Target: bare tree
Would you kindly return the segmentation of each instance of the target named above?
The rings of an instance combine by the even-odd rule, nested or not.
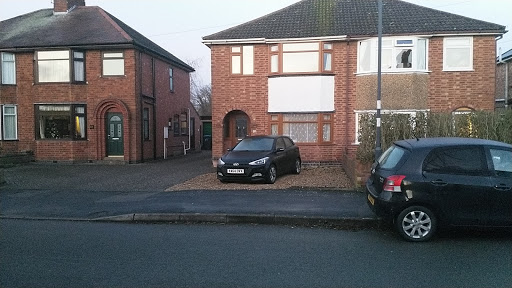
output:
[[[211,116],[211,84],[204,84],[197,72],[193,72],[190,76],[191,101],[200,116]],[[200,59],[196,59],[187,61],[190,66],[195,67],[199,67],[201,63]]]

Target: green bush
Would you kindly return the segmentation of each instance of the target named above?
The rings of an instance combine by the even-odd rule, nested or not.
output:
[[[405,139],[431,137],[468,137],[495,140],[512,144],[512,109],[507,111],[489,112],[476,112],[465,114],[439,113],[425,112],[417,112],[415,116],[401,113],[383,114],[381,118],[381,146],[384,152],[394,141]],[[374,161],[376,123],[375,114],[362,114],[359,119],[359,146],[357,152],[357,159],[364,163],[370,163]]]

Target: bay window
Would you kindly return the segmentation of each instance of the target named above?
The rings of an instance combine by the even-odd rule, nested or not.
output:
[[[61,139],[86,140],[86,105],[76,105],[46,104],[44,105],[36,105],[36,139]]]
[[[310,42],[306,43],[289,43],[275,44],[270,46],[270,73],[281,73],[285,74],[302,73],[319,73],[332,71],[332,50],[333,48],[331,43],[315,42]]]
[[[384,37],[382,40],[382,49],[381,53],[382,59],[381,67],[383,72],[399,72],[422,71],[427,71],[428,61],[427,49],[428,41],[424,38],[410,37],[406,38],[400,37]],[[378,38],[374,38],[358,42],[358,73],[373,73],[377,72],[378,64]]]
[[[275,114],[271,115],[271,135],[285,135],[290,137],[294,141],[298,143],[322,143],[331,142],[332,137],[331,133],[332,121],[332,114],[290,114]]]
[[[0,56],[0,61],[1,63],[0,68],[1,80],[1,84],[8,85],[12,85],[16,84],[16,71],[15,58],[15,54],[12,53],[2,52]]]

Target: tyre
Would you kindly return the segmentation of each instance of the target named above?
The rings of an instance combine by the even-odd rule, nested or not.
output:
[[[396,228],[401,236],[407,241],[418,242],[427,241],[432,238],[435,233],[437,229],[437,220],[433,212],[427,208],[420,206],[412,206],[403,210],[398,216],[395,222]]]
[[[299,158],[298,157],[295,161],[295,163],[294,168],[292,172],[295,174],[300,174],[301,170],[301,159]]]
[[[273,164],[271,164],[268,172],[265,178],[265,182],[268,184],[274,184],[277,178],[277,170],[275,165]]]

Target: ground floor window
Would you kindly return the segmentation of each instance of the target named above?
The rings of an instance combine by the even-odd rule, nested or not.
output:
[[[51,104],[46,104],[42,105],[36,105],[35,109],[36,113],[36,139],[61,139],[84,140],[86,139],[86,105],[70,104],[71,105]]]
[[[2,114],[0,120],[1,131],[0,136],[0,140],[17,140],[17,105],[1,105],[1,112]]]
[[[301,143],[322,143],[331,142],[332,136],[332,115],[323,113],[309,113],[305,114],[271,114],[271,135],[286,135],[293,139],[294,142]]]

